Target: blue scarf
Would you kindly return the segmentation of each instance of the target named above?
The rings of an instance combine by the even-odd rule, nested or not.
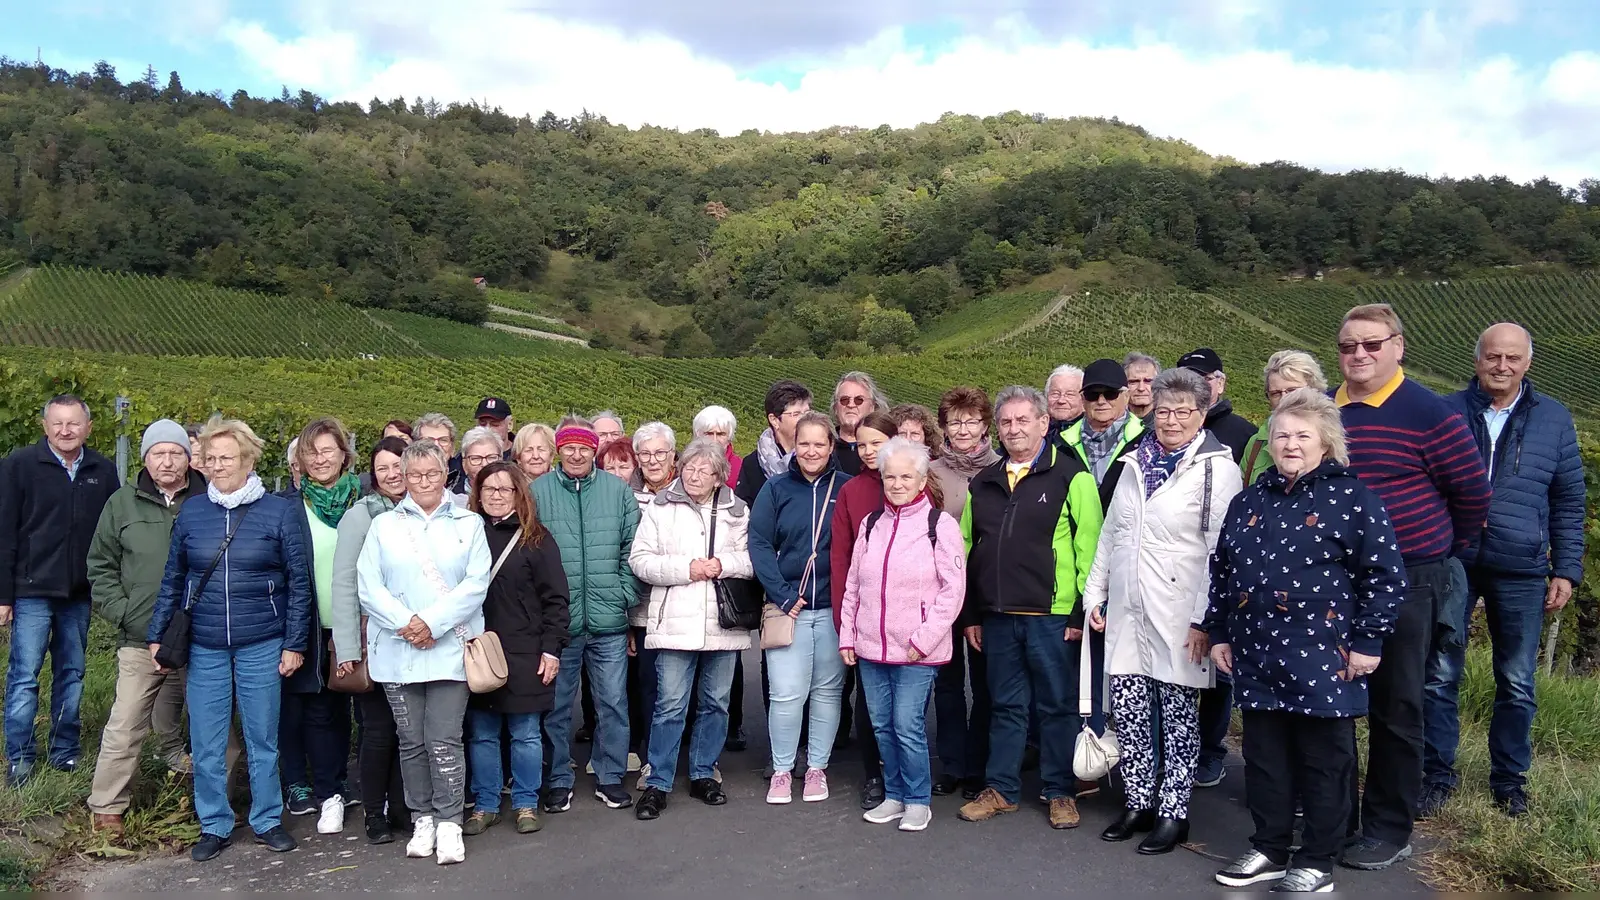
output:
[[[1137,460],[1144,479],[1146,500],[1174,473],[1176,467],[1194,442],[1195,437],[1179,448],[1169,452],[1160,443],[1153,430],[1140,441],[1137,451]]]

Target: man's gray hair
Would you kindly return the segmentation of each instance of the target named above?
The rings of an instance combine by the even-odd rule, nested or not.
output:
[[[1484,339],[1491,330],[1503,326],[1512,326],[1521,330],[1526,339],[1528,355],[1527,359],[1531,361],[1533,354],[1533,339],[1530,330],[1518,323],[1510,322],[1501,322],[1490,326],[1481,333],[1476,341],[1474,359],[1482,359]]]
[[[298,436],[289,441],[285,453],[285,462],[286,466],[293,468],[298,461],[297,452],[300,439]]]
[[[494,429],[484,426],[476,426],[466,432],[463,438],[459,449],[463,457],[471,447],[481,443],[489,443],[493,445],[496,451],[503,453],[506,447],[501,435]]]
[[[654,439],[660,439],[665,440],[671,450],[676,450],[676,439],[675,432],[665,423],[658,421],[652,421],[641,425],[634,433],[632,439],[632,445],[636,453],[639,452],[644,442]]]
[[[1048,406],[1044,393],[1030,386],[1018,385],[1013,385],[1004,388],[997,394],[994,405],[995,416],[998,421],[1001,410],[1008,404],[1019,402],[1027,402],[1036,416],[1044,416],[1048,414]]]
[[[1205,377],[1190,369],[1178,367],[1166,370],[1157,375],[1152,384],[1152,396],[1156,405],[1160,405],[1164,398],[1170,401],[1188,399],[1192,401],[1196,409],[1204,412],[1211,407],[1211,388]]]
[[[1158,374],[1162,368],[1160,361],[1154,357],[1139,351],[1132,351],[1127,354],[1123,361],[1124,370],[1135,365],[1147,365],[1152,367]]]
[[[415,462],[429,458],[439,464],[441,470],[448,470],[448,461],[442,448],[434,440],[417,440],[407,446],[401,455],[402,472],[409,472]]]
[[[717,442],[708,438],[699,438],[692,441],[683,451],[678,460],[680,474],[691,462],[704,459],[711,469],[719,485],[725,485],[729,477],[731,469],[729,462]]]
[[[881,446],[878,452],[878,468],[880,472],[885,471],[890,458],[908,459],[912,461],[920,477],[927,477],[930,464],[930,451],[924,443],[901,437],[894,437]]]
[[[602,419],[610,419],[617,422],[619,430],[626,433],[625,421],[621,415],[613,410],[607,409],[594,413],[588,420],[589,425],[592,429],[595,423]]]
[[[594,430],[594,420],[577,414],[568,414],[561,417],[556,426],[556,431],[569,427],[576,427],[590,430]],[[622,420],[617,419],[620,425]]]
[[[49,409],[56,406],[77,406],[83,411],[86,420],[92,421],[92,413],[88,405],[80,396],[69,393],[63,393],[50,398],[41,410],[41,419],[47,418]]]
[[[412,434],[416,437],[421,437],[420,431],[424,428],[437,428],[442,427],[447,429],[450,443],[454,444],[458,433],[457,428],[453,421],[444,414],[436,412],[430,412],[422,415],[413,423]]]
[[[1084,374],[1084,370],[1080,367],[1069,364],[1064,364],[1056,367],[1047,378],[1045,384],[1045,391],[1048,392],[1053,381],[1058,377],[1075,376],[1081,379]]]
[[[736,433],[737,421],[733,412],[727,408],[719,405],[713,405],[706,407],[696,414],[692,423],[692,431],[694,436],[698,438],[711,428],[719,427],[726,428],[730,442]]]
[[[873,402],[873,410],[887,410],[890,405],[888,399],[879,388],[871,375],[862,371],[849,371],[840,376],[833,391],[832,400],[832,406],[837,406],[842,387],[848,383],[856,384],[868,392]]]

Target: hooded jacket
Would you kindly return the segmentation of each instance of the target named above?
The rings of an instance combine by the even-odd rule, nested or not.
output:
[[[1392,632],[1405,591],[1405,569],[1392,526],[1380,498],[1340,463],[1329,460],[1292,483],[1273,468],[1231,501],[1210,564],[1209,605],[1203,627],[1213,642],[1231,645],[1235,702],[1245,710],[1286,712],[1323,717],[1360,717],[1369,708],[1365,677],[1349,683],[1340,678],[1351,652],[1380,657],[1385,637]]]
[[[627,482],[597,468],[582,478],[574,479],[559,465],[535,481],[532,488],[541,522],[552,532],[559,547],[570,593],[570,631],[572,636],[621,634],[628,628],[628,611],[639,602],[638,586],[628,561],[640,517],[639,502]]]
[[[1257,426],[1235,413],[1230,399],[1223,397],[1207,411],[1204,428],[1230,449],[1236,464],[1241,462],[1249,442],[1260,431]]]
[[[119,647],[146,647],[150,624],[170,550],[173,525],[185,500],[206,494],[206,480],[191,468],[186,485],[168,501],[146,470],[140,472],[134,481],[117,490],[106,503],[86,556],[94,611],[118,631]]]
[[[120,485],[115,465],[104,456],[84,446],[75,479],[70,477],[43,437],[37,442],[14,452],[0,464],[0,606],[12,606],[17,598],[40,598],[54,600],[86,600],[91,596],[86,557],[103,508]]]
[[[831,456],[826,467],[815,480],[809,480],[801,473],[798,460],[791,460],[789,471],[767,480],[752,508],[749,532],[749,549],[753,568],[766,593],[767,599],[788,613],[803,594],[809,610],[832,606],[831,565],[832,515],[839,492],[851,478],[838,469],[835,457]]]
[[[557,541],[547,533],[537,546],[519,545],[512,549],[489,585],[483,610],[485,628],[498,636],[507,659],[508,684],[490,693],[473,695],[469,705],[505,714],[547,713],[554,705],[554,682],[546,686],[538,672],[543,654],[559,659],[569,640],[570,609],[566,577]],[[519,519],[514,515],[498,523],[485,519],[485,533],[491,559],[498,560],[520,533]]]
[[[885,506],[869,532],[863,525],[853,547],[841,605],[840,650],[853,650],[861,660],[887,664],[941,665],[950,661],[953,651],[953,626],[961,611],[966,591],[965,547],[958,522],[946,513],[936,512],[935,540],[929,540],[930,495],[925,491],[904,507]],[[921,655],[916,661],[909,658],[911,648]]]
[[[748,548],[749,510],[728,488],[720,488],[711,503],[703,506],[691,500],[680,479],[674,479],[645,509],[632,546],[630,564],[637,577],[649,587],[645,616],[645,648],[685,651],[741,651],[751,647],[750,631],[720,628],[715,591],[711,580],[692,580],[689,566],[694,560],[715,557],[722,564],[722,578],[747,579],[755,577]],[[709,546],[713,506],[716,514],[715,548]]]

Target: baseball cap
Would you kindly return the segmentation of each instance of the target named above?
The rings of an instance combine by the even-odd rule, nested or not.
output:
[[[1086,391],[1094,387],[1108,388],[1119,390],[1127,387],[1125,372],[1121,364],[1111,359],[1098,359],[1085,367],[1082,388]]]
[[[495,397],[486,397],[478,404],[474,418],[491,417],[497,420],[503,420],[511,415],[511,408],[505,400]]]
[[[1179,359],[1177,365],[1181,368],[1187,368],[1205,376],[1218,373],[1223,371],[1223,363],[1216,351],[1210,348],[1200,348],[1186,354]]]

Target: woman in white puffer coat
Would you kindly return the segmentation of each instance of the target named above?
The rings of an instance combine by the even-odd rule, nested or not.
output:
[[[690,444],[679,458],[679,476],[644,508],[629,560],[634,574],[651,587],[645,615],[645,648],[655,651],[657,695],[650,731],[646,788],[635,809],[638,819],[657,819],[671,794],[691,693],[696,693],[696,718],[690,742],[690,796],[715,807],[727,801],[714,772],[727,733],[729,705],[735,661],[752,644],[749,630],[720,628],[714,579],[754,578],[747,543],[749,509],[725,485],[729,466],[720,446],[704,438]]]

